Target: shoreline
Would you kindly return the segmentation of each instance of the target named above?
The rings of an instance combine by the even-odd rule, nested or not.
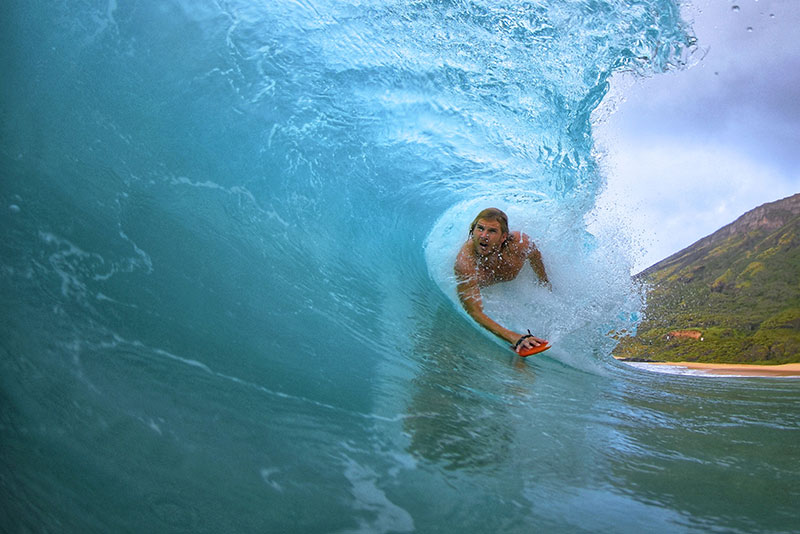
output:
[[[617,359],[621,362],[638,368],[645,369],[650,366],[654,366],[687,369],[705,375],[716,375],[750,377],[800,377],[800,363],[794,363],[778,365],[768,365],[721,363],[674,362],[633,362]],[[656,369],[647,369],[653,371]]]

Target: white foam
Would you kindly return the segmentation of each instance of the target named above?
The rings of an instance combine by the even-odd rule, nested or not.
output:
[[[468,238],[469,223],[481,209],[493,206],[506,212],[511,230],[519,230],[529,235],[541,252],[552,290],[540,285],[530,266],[526,265],[515,280],[482,289],[484,308],[488,315],[501,324],[518,332],[530,329],[533,334],[550,340],[555,346],[547,355],[587,369],[587,357],[570,355],[591,355],[591,361],[603,361],[616,343],[607,335],[615,329],[632,329],[641,305],[641,299],[630,280],[628,260],[616,250],[623,244],[606,235],[597,237],[587,232],[582,218],[571,220],[553,203],[536,198],[520,197],[510,198],[479,198],[460,203],[447,210],[435,223],[425,242],[425,253],[429,274],[462,314],[466,315],[457,296],[453,266],[459,249]]]
[[[377,485],[377,475],[371,470],[348,458],[344,474],[352,486],[351,492],[355,500],[354,505],[356,509],[370,512],[370,517],[375,517],[370,521],[360,518],[358,530],[343,531],[347,533],[359,533],[368,534],[395,532],[411,532],[415,530],[412,516],[405,510],[390,501],[384,492]]]

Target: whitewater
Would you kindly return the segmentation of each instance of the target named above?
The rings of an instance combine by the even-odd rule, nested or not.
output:
[[[631,278],[631,230],[595,208],[607,179],[592,133],[593,121],[608,110],[609,83],[614,75],[653,76],[691,64],[698,43],[672,0],[393,1],[389,0],[95,0],[36,2],[8,0],[1,19],[0,179],[0,532],[477,532],[791,532],[797,529],[800,494],[800,389],[799,381],[667,375],[635,369],[611,358],[616,336],[636,330],[645,296]],[[513,282],[489,288],[486,308],[506,325],[552,340],[553,349],[523,361],[467,318],[456,299],[451,264],[476,212],[489,205],[507,210],[512,228],[529,233],[542,252],[554,290],[538,287],[527,269]]]

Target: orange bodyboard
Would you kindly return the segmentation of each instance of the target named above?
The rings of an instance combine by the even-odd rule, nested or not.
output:
[[[517,354],[522,357],[525,357],[539,353],[547,350],[553,346],[548,341],[544,341],[546,342],[538,346],[523,350]],[[512,346],[510,350],[515,350]]]

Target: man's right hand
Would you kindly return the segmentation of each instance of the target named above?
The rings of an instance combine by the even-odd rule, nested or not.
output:
[[[530,334],[520,335],[520,336],[515,345],[514,350],[518,353],[526,349],[537,347],[543,344],[547,344],[547,341],[541,338],[539,338]]]

